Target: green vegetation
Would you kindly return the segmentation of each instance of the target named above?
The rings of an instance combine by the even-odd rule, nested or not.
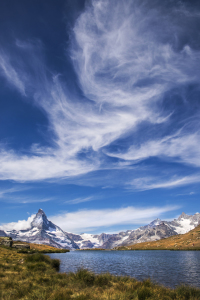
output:
[[[184,286],[180,286],[174,290],[156,284],[149,280],[145,280],[141,282],[129,277],[114,276],[110,274],[101,274],[97,275],[84,269],[80,269],[75,273],[62,274],[57,272],[59,269],[59,260],[51,258],[40,253],[30,255],[19,253],[14,249],[10,248],[0,247],[0,300],[15,300],[19,299],[28,300],[69,300],[71,299],[88,300],[92,299],[97,300],[147,300],[200,300],[200,289]]]
[[[41,253],[45,254],[58,253],[65,253],[70,251],[66,249],[62,249],[54,248],[56,249],[51,250],[53,249],[46,249],[42,250],[34,249],[26,250],[28,249],[20,249],[16,252],[21,253],[28,254]]]

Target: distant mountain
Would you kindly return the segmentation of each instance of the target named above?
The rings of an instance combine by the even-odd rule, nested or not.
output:
[[[154,241],[158,240],[179,234],[183,234],[191,230],[197,226],[200,222],[200,213],[190,216],[183,213],[178,218],[170,222],[164,221],[157,219],[153,221],[149,224],[141,227],[135,230],[130,230],[116,234],[107,234],[103,233],[99,235],[85,234],[77,235],[69,233],[68,234],[76,243],[80,249],[93,248],[100,248],[111,249],[118,246],[132,245],[138,243],[149,241]]]
[[[175,235],[168,238],[162,239],[161,240],[141,243],[136,244],[127,246],[125,248],[136,250],[142,250],[147,249],[149,250],[154,249],[167,250],[165,249],[180,250],[199,250],[200,248],[200,225],[199,225],[192,230],[184,234]],[[117,247],[117,249],[124,249],[124,247]]]
[[[24,241],[32,243],[43,244],[53,246],[58,248],[73,249],[77,249],[79,248],[77,244],[68,236],[66,232],[64,232],[61,228],[57,226],[47,219],[46,215],[42,209],[39,209],[38,212],[31,223],[31,225],[29,229],[23,230],[16,230],[6,231],[7,235],[13,238],[13,240],[17,240]]]
[[[153,221],[149,224],[141,227],[135,230],[129,230],[120,232],[116,234],[109,234],[103,233],[99,235],[96,235],[84,233],[80,235],[66,232],[48,220],[43,210],[39,209],[31,224],[29,229],[23,230],[0,231],[0,235],[6,235],[11,236],[13,240],[17,240],[48,245],[60,248],[73,249],[99,248],[110,249],[120,246],[124,246],[131,245],[148,241],[155,241],[179,234],[183,234],[193,229],[200,224],[200,215],[198,212],[194,215],[187,215],[183,213],[176,219],[170,222],[157,219]]]

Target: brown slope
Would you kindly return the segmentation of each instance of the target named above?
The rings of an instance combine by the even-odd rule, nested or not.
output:
[[[131,250],[182,250],[200,250],[200,225],[197,226],[197,227],[185,234],[181,234],[169,237],[169,238],[162,239],[157,241],[147,242],[140,243],[123,247],[118,247],[115,249],[120,250],[126,250],[124,249]]]
[[[27,243],[29,242],[19,241],[13,241],[13,246],[17,244],[24,245],[22,244],[27,245],[28,245],[30,246],[30,250],[34,251],[38,252],[36,251],[43,252],[59,252],[57,253],[61,252],[61,253],[66,250],[68,249],[61,249],[47,245],[43,244]],[[0,237],[0,243],[3,238],[4,237]],[[0,246],[1,248],[1,244]]]

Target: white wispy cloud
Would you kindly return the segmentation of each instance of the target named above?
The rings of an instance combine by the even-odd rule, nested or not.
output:
[[[134,179],[128,183],[128,187],[130,188],[133,187],[139,190],[147,190],[161,188],[172,188],[176,187],[181,186],[198,183],[200,182],[200,174],[198,175],[193,175],[181,177],[182,176],[174,176],[171,178],[160,179],[157,177],[141,177]]]
[[[0,51],[0,73],[7,79],[10,84],[20,91],[20,92],[23,96],[27,95],[25,93],[25,87],[23,82],[20,77],[18,73],[12,65],[9,59],[9,57],[4,54],[3,51]]]
[[[132,206],[121,208],[111,209],[81,210],[73,212],[68,212],[57,215],[51,216],[48,219],[61,228],[67,232],[80,233],[84,231],[89,232],[101,227],[108,227],[118,225],[130,225],[147,224],[155,218],[160,217],[165,213],[176,210],[181,207],[175,206],[153,207],[141,207],[137,208]],[[30,228],[30,225],[35,215],[33,215],[26,220],[19,220],[18,222],[14,222],[5,224],[1,224],[0,229],[3,230],[21,230]]]
[[[31,203],[39,203],[46,202],[54,200],[54,198],[52,197],[42,197],[44,198],[38,197],[19,195],[19,193],[20,193],[28,190],[32,188],[28,186],[24,186],[20,187],[15,186],[11,188],[1,188],[0,191],[0,202],[19,203],[24,203],[22,204]]]
[[[110,226],[128,224],[126,225],[148,224],[154,218],[160,217],[164,213],[175,210],[179,208],[178,206],[152,207],[148,208],[136,208],[131,206],[129,207],[113,209],[89,210],[82,210],[74,212],[69,212],[54,216],[48,217],[52,222],[56,224],[64,230],[70,232],[75,232],[80,233],[85,231],[89,232],[96,229],[100,227],[108,227]]]
[[[70,200],[64,202],[64,203],[69,204],[75,204],[87,202],[92,201],[96,199],[97,199],[97,197],[91,196],[87,197],[80,197]]]
[[[200,136],[199,132],[188,134],[181,133],[180,129],[177,133],[172,136],[167,136],[163,138],[155,140],[153,139],[138,146],[133,145],[129,148],[127,152],[123,153],[106,153],[108,155],[126,160],[142,160],[151,157],[165,157],[170,158],[175,161],[179,161],[193,165],[199,167],[200,165],[200,150],[199,146]]]
[[[20,192],[28,190],[31,187],[26,186],[20,187],[13,186],[15,187],[7,188],[1,188],[0,191],[0,199],[6,197],[11,194]]]
[[[1,224],[0,227],[1,230],[9,231],[10,230],[25,230],[30,228],[31,226],[31,222],[32,222],[34,217],[36,216],[34,214],[32,215],[26,220],[20,220],[17,222],[13,222],[5,224]]]
[[[52,139],[52,147],[44,147],[34,144],[26,155],[18,153],[1,145],[0,152],[0,179],[9,179],[21,181],[41,180],[55,178],[68,178],[104,168],[104,155],[115,157],[126,160],[141,160],[153,156],[161,157],[165,156],[173,160],[178,159],[183,163],[200,166],[200,151],[199,132],[195,127],[190,134],[180,130],[175,134],[160,134],[161,138],[148,137],[137,147],[133,141],[126,151],[117,152],[102,150],[119,139],[137,130],[138,126],[146,122],[147,126],[170,122],[173,112],[167,112],[159,108],[164,98],[165,93],[180,85],[199,82],[200,73],[199,69],[200,52],[185,44],[180,51],[176,51],[170,42],[172,31],[178,36],[182,34],[184,30],[176,21],[180,11],[186,12],[184,5],[172,8],[173,13],[167,14],[158,6],[148,8],[148,3],[144,1],[116,1],[115,5],[110,1],[94,0],[88,5],[76,21],[73,30],[70,53],[81,89],[84,95],[82,98],[72,94],[61,76],[47,72],[42,53],[42,44],[37,41],[16,41],[18,52],[29,54],[29,65],[31,72],[22,65],[21,70],[8,57],[0,53],[0,62],[1,74],[24,95],[26,90],[27,95],[34,99],[34,103],[45,112],[54,135]],[[116,165],[106,162],[106,168],[126,168],[125,164],[120,163]],[[169,183],[163,184],[159,187],[177,186],[178,184]],[[182,184],[188,184],[189,180],[181,180]],[[151,188],[152,184],[146,182],[146,187]],[[159,27],[153,27],[154,21]],[[139,185],[136,180],[133,186]]]

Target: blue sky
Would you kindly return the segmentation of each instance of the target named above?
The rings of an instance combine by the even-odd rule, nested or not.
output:
[[[0,225],[15,228],[26,226],[26,221],[15,223],[19,220],[27,220],[41,207],[50,219],[67,231],[74,232],[112,232],[136,228],[158,217],[164,219],[173,219],[183,211],[189,214],[199,212],[200,176],[200,65],[200,5],[198,1],[96,0],[90,1],[74,0],[14,1],[1,1],[0,8],[0,203]]]

